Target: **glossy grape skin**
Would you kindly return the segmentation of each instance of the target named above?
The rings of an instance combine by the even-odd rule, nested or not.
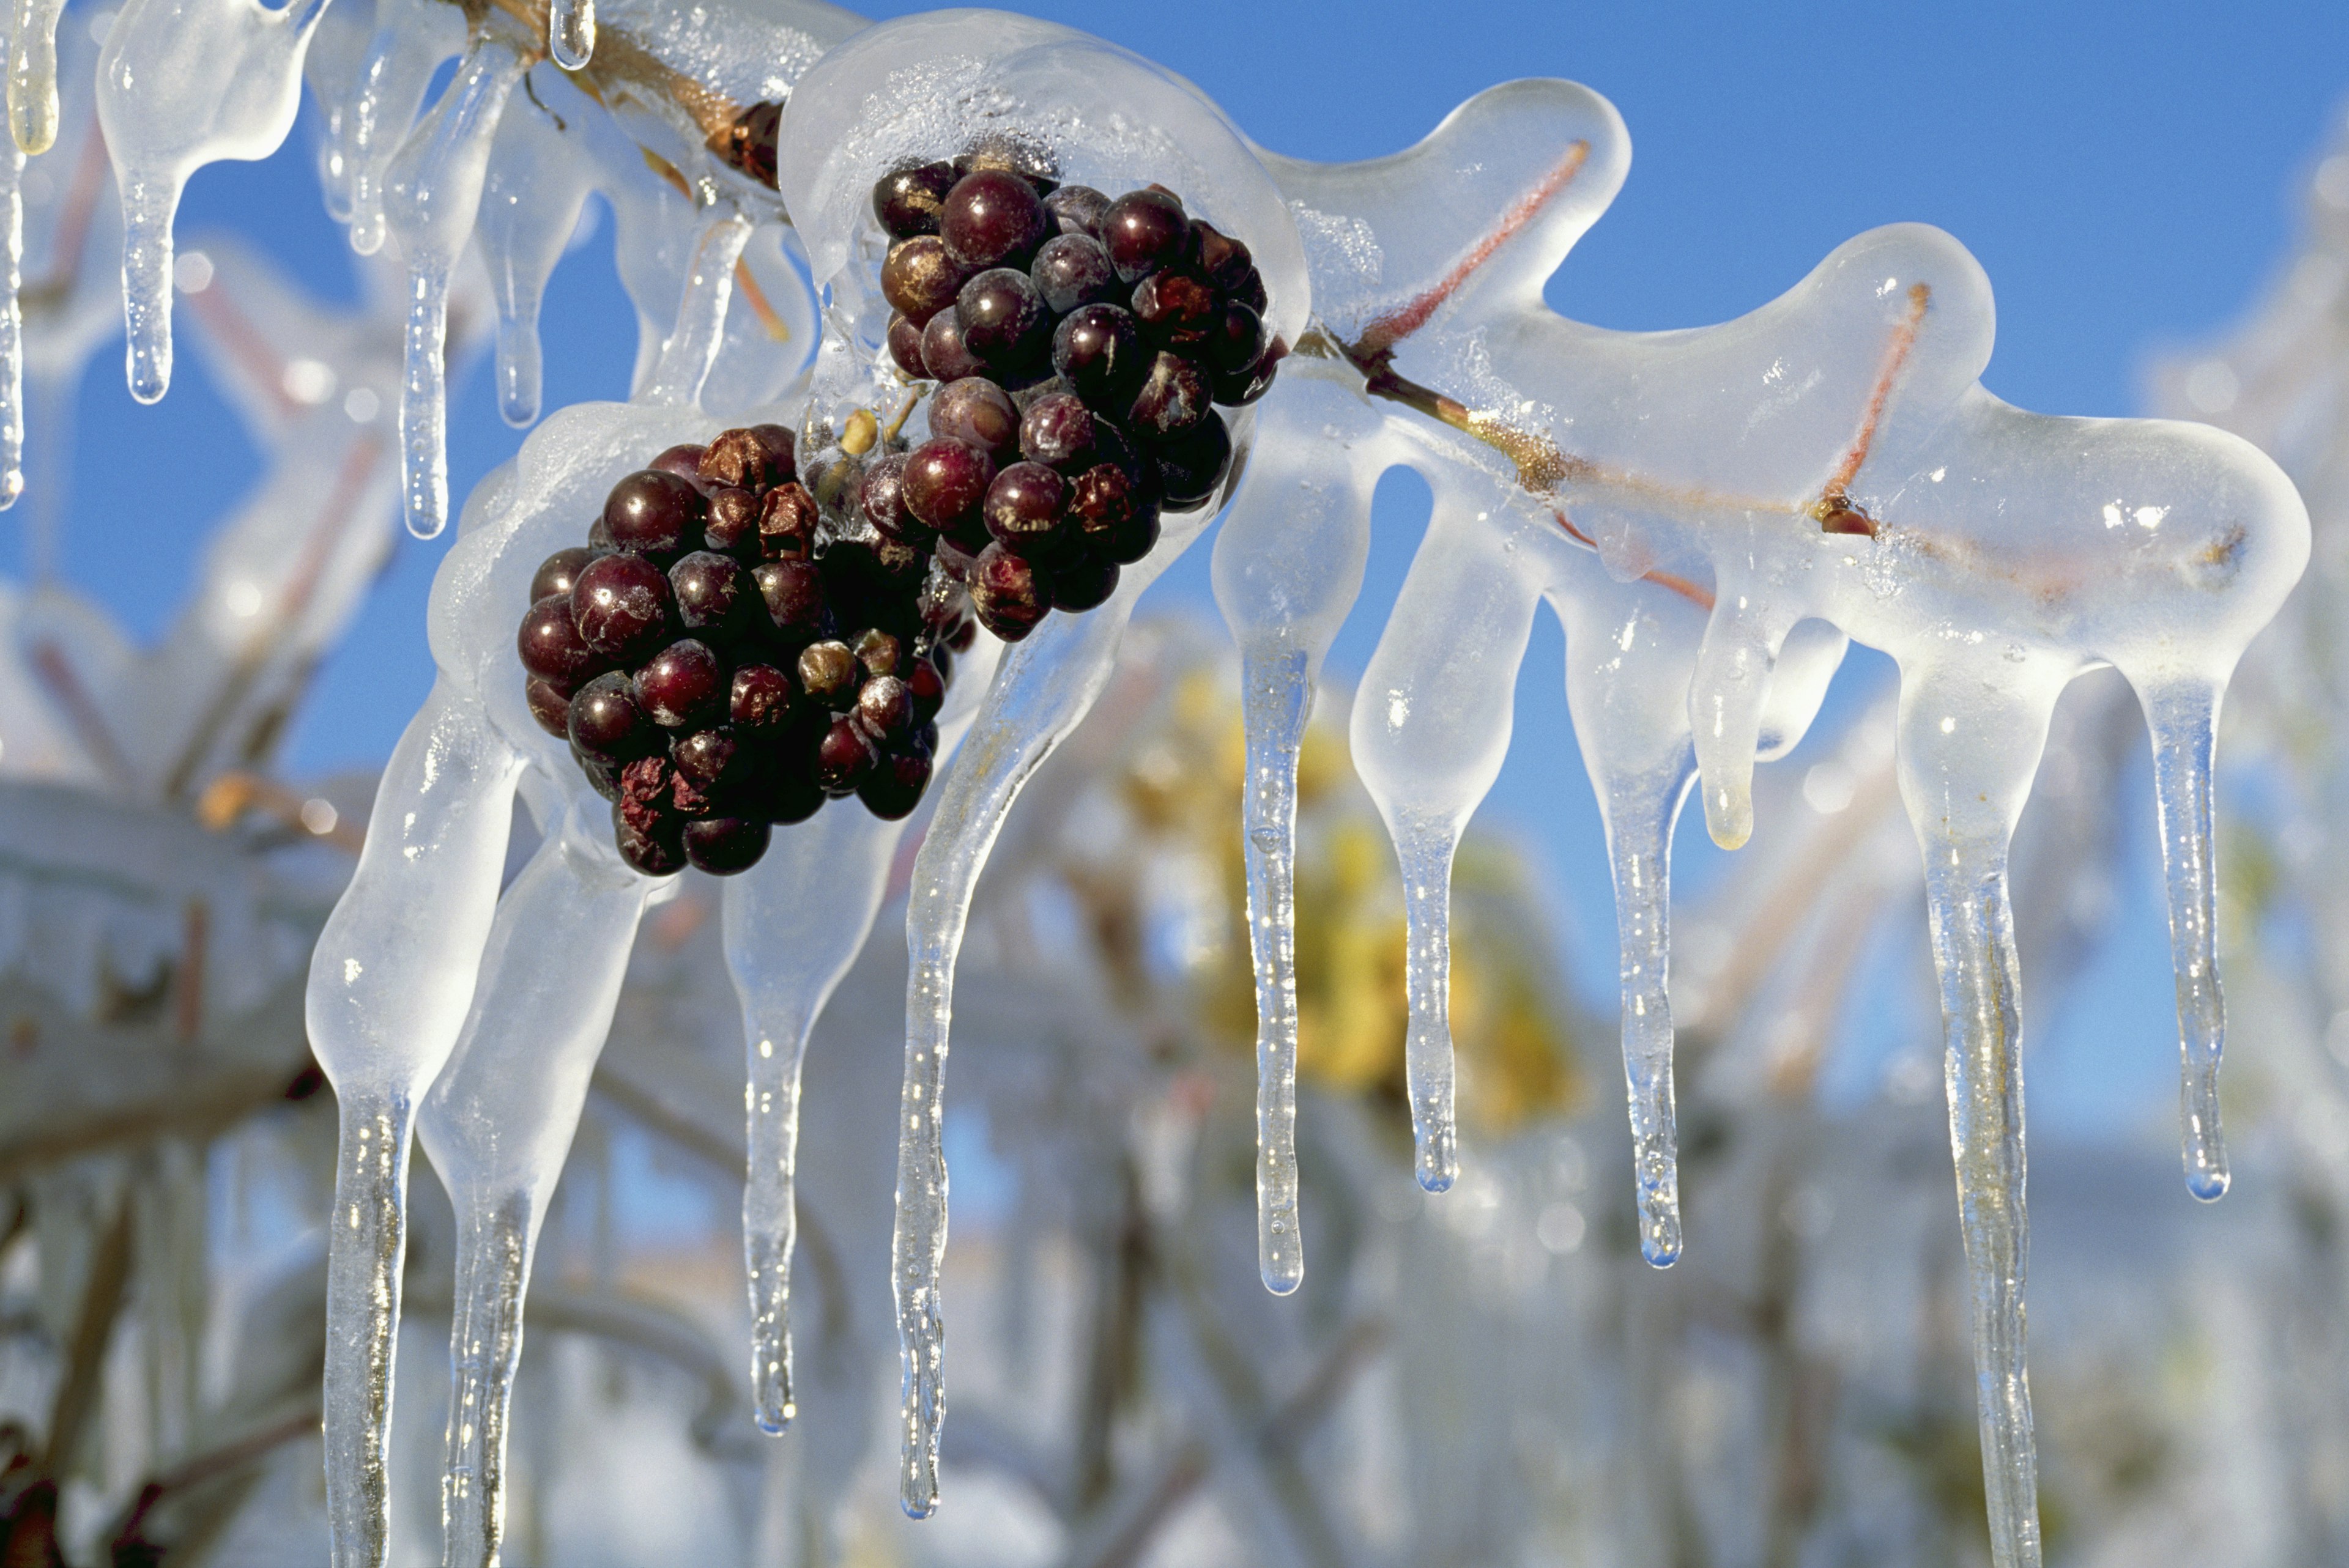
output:
[[[1164,350],[1154,357],[1130,407],[1127,428],[1141,440],[1154,445],[1174,440],[1196,428],[1212,415],[1212,390],[1206,372],[1194,359]]]
[[[699,464],[707,449],[703,444],[685,443],[669,447],[656,456],[647,468],[672,473],[700,488],[707,488],[699,473]]]
[[[837,798],[854,794],[878,760],[875,748],[853,718],[843,717],[834,721],[825,732],[817,747],[814,772],[815,782],[828,795]]]
[[[920,752],[894,750],[884,754],[861,781],[856,791],[862,804],[875,816],[894,821],[909,815],[917,808],[929,782],[934,766],[930,757]]]
[[[1022,265],[1047,236],[1047,219],[1042,202],[1030,181],[1008,170],[981,168],[964,176],[947,196],[940,214],[939,235],[947,251],[965,268],[973,272],[1009,265]]]
[[[670,583],[679,624],[688,630],[723,632],[740,626],[750,586],[747,571],[733,557],[701,550],[681,557],[670,570]]]
[[[1203,335],[1204,354],[1212,373],[1219,377],[1247,376],[1262,361],[1266,348],[1261,318],[1254,310],[1237,302],[1226,302]]]
[[[1122,542],[1133,537],[1144,515],[1155,521],[1156,506],[1126,469],[1114,464],[1098,464],[1077,475],[1069,484],[1068,510],[1071,520],[1085,541],[1090,552],[1126,564],[1141,557],[1124,553]]]
[[[1131,291],[1131,308],[1144,338],[1164,346],[1189,349],[1204,343],[1221,315],[1221,302],[1205,283],[1182,272],[1162,271],[1146,277]]]
[[[532,676],[547,679],[567,693],[608,664],[581,635],[572,614],[569,594],[551,593],[536,600],[525,614],[518,633],[517,650],[524,670]]]
[[[1040,366],[1048,356],[1054,326],[1053,316],[1033,281],[1022,271],[1006,266],[988,269],[971,277],[962,285],[954,303],[966,349],[992,369],[1010,371]]]
[[[707,501],[703,532],[703,548],[730,554],[755,562],[758,554],[758,519],[761,503],[751,491],[740,487],[721,486],[711,490]]]
[[[759,590],[771,627],[789,645],[822,635],[830,627],[830,609],[822,574],[812,561],[764,562],[752,569],[752,581]]]
[[[681,850],[688,862],[708,874],[722,876],[738,874],[753,867],[763,856],[771,842],[771,827],[764,820],[739,817],[712,817],[686,822],[681,834]]]
[[[1230,463],[1232,449],[1228,431],[1220,418],[1210,411],[1206,418],[1187,434],[1160,448],[1156,457],[1167,506],[1179,511],[1204,503],[1214,494]]]
[[[700,640],[684,637],[656,653],[636,674],[636,700],[654,722],[667,728],[684,727],[715,717],[725,708],[731,678],[713,650]]]
[[[921,358],[926,377],[943,383],[983,374],[986,366],[969,349],[964,338],[958,311],[951,305],[936,314],[921,332]]]
[[[639,872],[661,878],[681,872],[687,864],[683,846],[683,822],[665,816],[629,820],[624,802],[615,802],[613,813],[616,845],[624,861]]]
[[[956,295],[970,272],[948,255],[940,238],[932,234],[898,242],[889,252],[882,268],[881,280],[884,296],[894,308],[917,325],[925,325],[937,312],[955,303]]]
[[[1043,204],[1058,232],[1098,238],[1100,220],[1110,204],[1110,197],[1093,187],[1072,184],[1060,187],[1043,198]]]
[[[950,438],[935,438],[916,449],[908,457],[903,485],[905,503],[911,513],[930,527],[946,532],[978,516],[980,504],[994,476],[995,467],[986,452],[974,446]]]
[[[858,493],[859,512],[884,537],[901,541],[914,536],[926,539],[930,531],[906,510],[904,498],[903,482],[907,459],[904,454],[890,454],[867,466],[860,480]]]
[[[667,576],[654,562],[636,554],[616,553],[597,558],[581,571],[572,591],[572,612],[577,629],[589,646],[608,658],[626,659],[636,656],[666,634],[670,625],[671,598]]]
[[[893,312],[885,334],[885,343],[892,360],[904,374],[916,379],[926,378],[927,375],[923,354],[926,328],[914,323],[901,313]],[[933,324],[939,318],[934,315]]]
[[[534,721],[549,734],[567,739],[570,695],[564,687],[542,676],[533,676],[525,683],[526,705]]]
[[[1120,568],[1115,562],[1082,557],[1053,568],[1052,588],[1055,609],[1080,614],[1100,606],[1114,593],[1120,575]]]
[[[762,500],[758,523],[760,554],[768,561],[807,561],[812,554],[821,512],[812,494],[795,481],[771,490]]]
[[[1100,237],[1119,279],[1130,284],[1163,267],[1178,265],[1189,256],[1193,241],[1190,222],[1180,202],[1161,191],[1147,190],[1130,192],[1112,201],[1099,222]]]
[[[1062,555],[1077,531],[1073,522],[1064,527],[1065,486],[1058,473],[1040,464],[1023,461],[1002,469],[990,486],[983,508],[988,531],[999,544],[1032,561],[1053,561]]]
[[[606,800],[616,802],[619,798],[620,767],[616,761],[594,756],[581,749],[574,743],[569,748],[573,760],[595,790]]]
[[[1031,400],[1020,418],[1018,446],[1021,456],[1030,462],[1040,463],[1065,473],[1091,467],[1095,460],[1097,425],[1094,415],[1075,394],[1055,391]]]
[[[952,164],[942,160],[907,166],[891,171],[874,185],[872,209],[884,230],[896,239],[937,232],[942,204],[957,179]]]
[[[913,722],[913,704],[906,683],[893,676],[876,676],[867,678],[858,689],[854,713],[868,735],[885,744],[906,729]]]
[[[990,542],[978,555],[970,573],[971,601],[981,623],[1002,641],[1016,642],[1027,636],[1052,608],[1050,584],[1041,569],[1005,548],[1000,542]]]
[[[663,470],[643,469],[624,478],[610,490],[603,515],[616,548],[660,559],[688,549],[688,533],[699,528],[703,509],[701,490],[690,481]]]
[[[529,592],[533,604],[551,594],[569,595],[579,572],[596,556],[595,551],[583,547],[572,547],[557,551],[545,559],[533,575]]]
[[[1242,288],[1254,269],[1252,253],[1243,242],[1225,234],[1205,221],[1193,221],[1193,244],[1201,273],[1216,290],[1228,295]]]
[[[800,653],[796,665],[800,686],[811,702],[834,712],[851,707],[864,671],[846,644],[829,639],[813,643]]]
[[[595,676],[573,696],[569,706],[567,730],[571,741],[582,753],[617,761],[636,756],[656,739],[654,725],[637,704],[629,676],[618,671]]]
[[[985,454],[990,461],[999,463],[1017,449],[1022,416],[1011,398],[999,386],[981,376],[961,378],[940,388],[928,403],[928,427],[934,438],[959,441]]]
[[[1104,249],[1088,234],[1061,234],[1048,241],[1038,252],[1029,274],[1051,312],[1061,315],[1085,304],[1115,302],[1124,291],[1116,277]]]
[[[1132,313],[1118,305],[1102,304],[1082,306],[1065,316],[1055,329],[1051,355],[1052,369],[1088,404],[1107,405],[1119,401],[1146,368],[1149,359]]]
[[[926,722],[936,715],[944,702],[947,681],[933,657],[916,661],[905,681],[916,723]]]
[[[793,690],[788,676],[777,666],[761,663],[745,664],[735,668],[730,686],[728,719],[740,734],[750,735],[778,733],[788,724],[793,711]]]
[[[677,772],[700,789],[709,791],[737,781],[750,761],[746,751],[730,727],[720,726],[694,730],[673,738],[668,752]]]

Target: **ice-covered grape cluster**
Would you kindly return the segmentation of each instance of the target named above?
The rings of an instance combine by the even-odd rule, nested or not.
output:
[[[1143,559],[1157,542],[1161,505],[1187,511],[1213,496],[1232,462],[1231,434],[1215,405],[1245,406],[1264,395],[1285,346],[1265,328],[1266,287],[1246,243],[1188,214],[1179,195],[1157,184],[1112,198],[1089,186],[1057,182],[1048,156],[1010,143],[895,168],[873,188],[873,213],[892,241],[881,271],[889,356],[906,376],[940,384],[927,407],[928,441],[868,467],[860,488],[864,517],[886,538],[937,542],[938,557],[968,589],[978,620],[1006,642],[1024,638],[1050,610],[1089,611],[1110,598],[1123,568]]]
[[[963,592],[900,537],[864,541],[831,536],[795,472],[792,432],[773,424],[725,430],[706,445],[674,445],[612,488],[583,545],[554,552],[535,573],[517,640],[531,717],[570,746],[574,760],[611,807],[621,857],[645,874],[667,877],[688,864],[719,876],[746,871],[765,854],[773,825],[805,821],[830,799],[854,796],[877,817],[900,819],[915,810],[928,785],[955,650],[968,647],[973,630]]]

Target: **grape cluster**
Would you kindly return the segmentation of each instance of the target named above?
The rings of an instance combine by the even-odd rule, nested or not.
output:
[[[1004,145],[894,170],[874,186],[872,209],[892,241],[882,271],[890,356],[908,377],[939,384],[928,401],[928,441],[865,466],[858,496],[863,516],[882,537],[928,548],[968,593],[979,621],[1004,641],[1021,639],[1052,610],[1088,611],[1111,596],[1123,567],[1143,560],[1157,542],[1161,509],[1188,510],[1212,496],[1232,460],[1231,435],[1215,405],[1241,406],[1262,396],[1286,347],[1266,332],[1264,284],[1245,244],[1187,213],[1178,195],[1156,184],[1113,199],[1088,186],[1057,184],[1048,160],[1029,147]]]
[[[898,541],[842,539],[819,529],[816,501],[796,478],[792,433],[778,425],[725,430],[705,446],[674,446],[612,488],[584,546],[558,551],[538,568],[518,638],[530,711],[543,728],[567,739],[582,772],[612,804],[616,841],[625,860],[647,874],[668,875],[688,863],[719,875],[745,871],[765,853],[772,824],[802,821],[831,799],[854,795],[879,817],[910,814],[926,789],[954,653],[968,647],[975,630],[964,594],[932,570],[927,553]]]

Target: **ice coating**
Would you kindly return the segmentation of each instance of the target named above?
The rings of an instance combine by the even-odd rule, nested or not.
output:
[[[348,224],[351,246],[361,254],[374,254],[386,239],[385,189],[392,163],[419,113],[431,78],[442,63],[466,51],[468,39],[463,14],[440,0],[378,0],[375,28],[354,81],[334,99],[330,134],[338,132],[340,163],[344,171],[339,214]],[[336,210],[336,187],[329,182],[329,211]]]
[[[1308,315],[1302,247],[1278,192],[1237,130],[1195,88],[1124,51],[1070,29],[999,13],[956,10],[881,25],[835,48],[801,79],[786,105],[778,136],[780,187],[830,311],[800,447],[803,477],[819,491],[853,459],[841,440],[856,411],[877,414],[901,401],[878,351],[886,312],[875,288],[878,235],[869,205],[875,179],[903,160],[948,155],[988,136],[1009,134],[1050,151],[1061,179],[1118,192],[1155,181],[1181,192],[1188,210],[1246,241],[1267,284],[1268,327],[1294,342]],[[941,1099],[949,1040],[954,969],[971,894],[1007,810],[1034,769],[1090,707],[1105,680],[1136,595],[1200,531],[1214,504],[1165,519],[1164,535],[1147,561],[1125,570],[1111,600],[1081,616],[1054,616],[1008,655],[966,745],[940,783],[936,813],[916,863],[908,912],[907,1036],[893,1274],[903,1359],[905,1426],[899,1501],[916,1518],[936,1509],[943,1392],[943,1323],[937,1294],[947,1226]],[[1245,417],[1234,444],[1248,445]]]
[[[550,56],[565,70],[578,70],[589,63],[595,48],[596,22],[595,0],[551,0],[548,15],[547,41]]]
[[[688,403],[697,398],[718,358],[736,279],[736,267],[753,228],[750,220],[729,207],[708,215],[696,243],[671,333],[663,345],[649,382],[640,396],[649,402],[671,404]]]
[[[305,52],[327,0],[300,0],[275,10],[251,0],[129,0],[109,31],[98,61],[98,113],[121,201],[124,225],[123,284],[128,385],[136,399],[151,404],[168,390],[171,367],[172,222],[186,178],[205,162],[266,158],[281,144],[295,116]]]
[[[386,223],[397,238],[408,275],[408,343],[398,417],[402,458],[403,498],[408,527],[419,538],[435,537],[445,524],[447,506],[445,346],[450,276],[471,233],[481,197],[493,137],[512,90],[527,65],[510,26],[495,19],[476,36],[448,89],[401,146],[388,170],[384,205]]]
[[[533,104],[502,119],[485,169],[475,231],[490,271],[498,316],[495,376],[501,414],[511,426],[526,427],[539,417],[543,390],[543,358],[538,323],[543,289],[577,225],[585,200],[595,184],[595,169],[584,150],[585,129]]]

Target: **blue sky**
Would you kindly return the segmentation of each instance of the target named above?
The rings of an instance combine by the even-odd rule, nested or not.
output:
[[[1261,143],[1298,156],[1353,160],[1407,146],[1477,88],[1518,76],[1570,76],[1611,97],[1629,122],[1635,156],[1624,192],[1549,286],[1551,303],[1568,315],[1625,329],[1693,325],[1744,313],[1785,289],[1844,238],[1884,222],[1923,219],[1951,230],[1982,258],[1999,293],[2000,344],[1985,381],[2005,398],[2050,412],[2119,415],[2137,411],[2137,377],[2149,351],[2220,328],[2243,307],[2281,257],[2294,227],[2294,187],[2349,94],[2349,7],[2094,4],[1949,6],[1646,5],[1603,8],[1461,0],[1429,7],[1377,0],[1093,0],[1013,7],[1087,27],[1164,62],[1207,89]],[[227,409],[191,372],[153,409],[129,402],[110,350],[96,360],[79,401],[78,457],[65,554],[68,574],[143,634],[160,626],[185,580],[203,527],[254,480],[258,461]],[[1546,623],[1526,664],[1516,752],[1486,812],[1526,836],[1553,876],[1577,976],[1599,984],[1610,973],[1612,932],[1593,810],[1557,695],[1557,636]],[[2086,981],[2095,1030],[2068,1019],[2050,1043],[2095,1068],[2034,1085],[2034,1112],[2095,1119],[2115,1063],[2127,1061],[2124,1099],[2166,1095],[2172,1054],[2166,986],[2147,985],[2162,958],[2148,810],[2133,802],[2129,917]],[[379,761],[429,683],[422,604],[444,543],[402,541],[397,562],[292,738],[294,769],[307,773]],[[351,293],[349,260],[312,183],[306,125],[274,160],[205,170],[190,189],[181,223],[243,229],[327,294]],[[558,273],[548,297],[548,405],[624,394],[635,327],[610,269],[608,224]],[[1359,670],[1416,543],[1425,500],[1415,479],[1384,486],[1365,602],[1340,642],[1335,665]],[[485,366],[452,394],[451,480],[459,496],[520,439],[497,418]],[[1168,574],[1155,599],[1210,614],[1204,546]],[[1685,881],[1700,883],[1719,858],[1684,833]],[[1884,678],[1882,661],[1855,656],[1852,692]],[[15,531],[0,529],[0,566],[18,553]]]

